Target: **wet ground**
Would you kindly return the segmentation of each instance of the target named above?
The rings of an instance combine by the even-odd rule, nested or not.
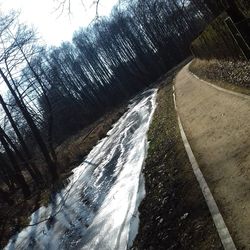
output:
[[[41,207],[31,215],[30,225],[11,238],[5,249],[110,249],[125,249],[129,246],[137,231],[138,223],[138,217],[137,208],[144,194],[144,185],[141,171],[146,153],[147,145],[147,139],[146,135],[155,106],[156,89],[146,91],[132,100],[128,110],[113,127],[108,133],[107,137],[101,140],[92,150],[81,165],[73,170],[73,174],[68,180],[67,186],[60,192],[54,195],[52,203],[47,207]]]

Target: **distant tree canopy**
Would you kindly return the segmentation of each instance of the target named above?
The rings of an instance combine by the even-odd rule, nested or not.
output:
[[[249,15],[250,6],[250,2],[247,0],[220,0],[216,1],[212,0],[204,0],[204,2],[213,13],[218,15],[219,14],[223,11],[227,11],[227,12],[234,22],[239,22],[246,18],[247,14]]]
[[[100,17],[87,28],[78,30],[74,33],[72,42],[63,42],[60,47],[42,48],[38,46],[35,33],[24,25],[19,24],[15,13],[0,17],[0,72],[2,84],[6,85],[9,90],[8,96],[0,97],[0,102],[4,115],[2,119],[0,133],[0,140],[2,147],[0,155],[0,178],[6,187],[0,195],[7,203],[5,192],[20,188],[27,197],[30,192],[27,180],[22,173],[26,170],[33,182],[43,185],[49,178],[52,183],[59,178],[59,169],[55,147],[70,136],[94,121],[113,107],[125,101],[154,82],[163,74],[186,58],[190,55],[189,46],[191,42],[212,19],[216,14],[213,5],[205,4],[203,0],[133,0],[126,3],[126,8],[114,8],[111,17]]]

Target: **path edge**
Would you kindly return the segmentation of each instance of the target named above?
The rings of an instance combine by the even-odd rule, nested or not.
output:
[[[201,78],[192,72],[190,71],[189,66],[191,63],[192,62],[188,63],[185,67],[187,67],[187,71],[190,75],[199,80],[202,82],[203,82],[209,86],[214,88],[225,93],[239,97],[250,100],[250,95],[248,95],[241,93],[229,90],[218,86]]]
[[[214,198],[204,177],[201,171],[197,161],[194,155],[183,128],[180,117],[178,113],[176,100],[175,89],[174,82],[175,84],[176,79],[176,77],[173,82],[173,99],[175,108],[177,115],[177,117],[179,128],[184,146],[186,151],[193,170],[193,171],[198,182],[206,202],[210,212],[221,241],[225,250],[235,250],[237,249],[232,238],[223,218],[221,214]]]

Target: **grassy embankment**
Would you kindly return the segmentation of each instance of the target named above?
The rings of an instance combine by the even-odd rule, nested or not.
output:
[[[158,105],[155,112],[153,120],[148,133],[148,137],[150,142],[146,164],[143,170],[146,184],[146,196],[139,207],[140,215],[140,223],[139,232],[136,238],[132,249],[152,250],[157,249],[201,249],[205,250],[218,249],[223,249],[206,204],[194,175],[185,150],[180,134],[173,102],[172,93],[172,86],[173,76],[163,81],[158,92]]]
[[[250,65],[249,60],[246,59],[249,52],[249,40],[248,42],[249,37],[242,30],[241,32],[245,42],[236,38],[238,33],[227,25],[225,21],[229,16],[226,12],[223,12],[208,25],[204,30],[191,44],[191,50],[196,58],[189,67],[190,71],[197,75],[198,77],[211,82],[224,88],[246,94],[250,94]],[[249,23],[250,11],[250,4],[243,0],[237,0],[236,2],[239,7],[246,17],[248,17],[248,21]],[[236,25],[238,29],[242,28],[247,29],[247,18],[238,25],[237,23]]]
[[[250,95],[250,63],[247,61],[239,61],[213,60],[204,60],[196,59],[189,65],[189,70],[200,78],[215,84],[223,88],[227,89],[241,93]]]
[[[84,158],[102,137],[103,138],[113,125],[127,109],[127,104],[124,103],[123,105],[108,112],[101,118],[75,135],[69,138],[56,148],[60,175],[60,181],[57,185],[56,189],[61,189],[66,178],[72,174],[71,170],[82,162]],[[25,201],[19,191],[13,194],[12,195],[12,199],[16,201],[14,206],[9,206],[4,203],[0,203],[0,249],[5,246],[11,236],[29,224],[29,215],[43,205],[47,205],[50,201],[51,193],[54,192],[54,188],[50,186],[46,186],[39,190],[35,189],[30,198]]]

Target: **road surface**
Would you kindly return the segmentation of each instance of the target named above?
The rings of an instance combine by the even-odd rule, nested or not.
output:
[[[175,83],[177,107],[180,117],[192,149],[208,184],[223,216],[236,245],[240,249],[250,249],[250,98],[246,98],[239,96],[217,89],[194,77],[188,70],[188,64],[178,73]]]

